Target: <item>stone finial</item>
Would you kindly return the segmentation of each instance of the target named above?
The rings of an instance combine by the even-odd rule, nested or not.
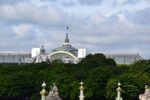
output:
[[[42,84],[43,89],[45,89],[46,85],[45,80]]]
[[[118,84],[118,88],[116,89],[117,91],[117,95],[116,100],[123,100],[121,96],[121,92],[122,90],[120,86],[121,86],[121,85],[120,81]]]
[[[47,92],[45,89],[46,85],[45,80],[42,84],[43,89],[42,90],[40,93],[41,95],[41,100],[46,100],[46,96]]]
[[[79,89],[80,89],[80,91],[79,100],[84,100],[84,96],[83,91],[84,89],[83,84],[85,83],[81,82],[80,85],[81,85]]]

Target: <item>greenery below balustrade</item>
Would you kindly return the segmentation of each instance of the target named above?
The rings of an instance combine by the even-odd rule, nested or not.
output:
[[[1,64],[0,67],[0,99],[6,100],[10,100],[10,98],[12,98],[15,100],[28,100],[40,100],[40,92],[42,88],[41,87],[42,82],[44,81],[48,84],[46,90],[50,90],[50,84],[56,83],[56,86],[57,84],[59,90],[59,94],[62,99],[63,100],[79,100],[79,91],[80,81],[84,81],[84,90],[85,100],[115,100],[117,94],[116,93],[117,83],[120,82],[123,84],[121,85],[122,91],[122,96],[124,100],[138,100],[138,95],[144,92],[144,88],[145,84],[150,85],[150,60],[142,60],[130,65],[116,65],[116,64],[113,59],[108,59],[102,54],[96,54],[92,55],[90,54],[78,64],[65,64],[60,62],[62,61],[54,61],[53,63],[47,64],[49,63],[29,64],[25,65],[9,64]]]

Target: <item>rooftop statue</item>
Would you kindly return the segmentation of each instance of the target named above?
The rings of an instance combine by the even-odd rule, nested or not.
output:
[[[48,92],[50,93],[46,96],[46,100],[63,100],[59,97],[58,93],[59,94],[57,86],[56,86],[54,82],[53,87],[49,87],[52,89]]]
[[[147,84],[145,87],[145,93],[144,94],[140,94],[139,97],[140,100],[150,100],[150,88],[148,88]]]

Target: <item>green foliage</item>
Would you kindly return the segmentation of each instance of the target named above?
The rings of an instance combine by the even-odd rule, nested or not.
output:
[[[29,100],[40,100],[40,95],[39,93],[42,89],[41,85],[43,81],[46,81],[47,85],[46,91],[50,91],[50,87],[54,82],[58,86],[59,90],[60,97],[64,100],[78,100],[79,93],[80,81],[84,82],[84,88],[85,99],[88,100],[114,100],[116,97],[116,93],[117,83],[120,82],[122,83],[122,95],[124,99],[125,100],[137,100],[138,96],[139,93],[143,93],[145,84],[150,85],[150,60],[143,60],[135,63],[131,65],[116,65],[116,64],[112,59],[108,59],[102,54],[93,54],[95,55],[90,54],[78,64],[65,64],[59,61],[56,61],[52,63],[48,63],[30,64],[26,65],[8,64],[1,64],[0,67],[0,100],[2,96],[7,98],[14,97],[20,97],[24,98],[27,97],[31,99]]]
[[[116,99],[116,91],[117,87],[118,79],[114,78],[112,78],[107,82],[106,91],[106,98],[109,100],[114,100],[115,97]]]
[[[137,76],[136,78],[136,75],[130,72],[131,73],[124,73],[124,74],[120,76],[120,79],[122,84],[123,94],[125,96],[122,96],[126,99],[131,100],[139,99],[136,97],[138,97],[138,93],[139,93],[141,88],[145,86],[143,85],[142,81],[139,80]]]
[[[104,66],[116,66],[116,65],[115,61],[109,58],[108,59],[103,55],[105,54],[101,54],[100,53],[96,54],[91,55],[93,54],[91,54],[87,55],[85,59],[82,60],[79,64],[83,66],[89,67],[93,67]]]

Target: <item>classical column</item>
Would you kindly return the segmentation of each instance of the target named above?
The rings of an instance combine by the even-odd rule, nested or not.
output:
[[[118,83],[118,88],[116,89],[117,91],[117,95],[116,100],[123,100],[121,96],[121,92],[122,90],[120,86],[121,86],[121,83]]]
[[[80,91],[79,100],[84,100],[84,96],[83,92],[84,88],[83,86],[83,82],[81,82],[80,85],[81,85],[79,89],[80,89]]]
[[[41,100],[46,100],[46,95],[47,93],[45,89],[46,85],[46,83],[44,81],[42,85],[43,88],[41,92],[40,91],[41,96]]]

